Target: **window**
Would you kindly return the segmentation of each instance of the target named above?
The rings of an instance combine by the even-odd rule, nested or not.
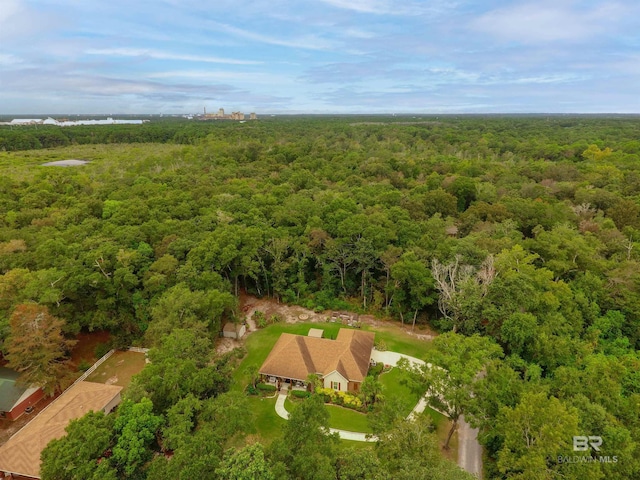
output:
[[[340,384],[341,383],[332,381],[332,389],[337,390],[339,391],[340,389]]]

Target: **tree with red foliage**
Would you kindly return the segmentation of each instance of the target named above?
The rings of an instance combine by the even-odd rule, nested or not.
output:
[[[62,332],[64,321],[50,314],[47,307],[31,303],[18,305],[14,310],[10,318],[10,333],[5,343],[8,366],[20,373],[19,382],[25,385],[41,386],[47,395],[52,395],[64,384],[70,373],[68,366],[67,352],[77,342],[66,338]]]

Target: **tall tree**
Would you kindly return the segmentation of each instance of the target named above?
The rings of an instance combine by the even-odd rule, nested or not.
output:
[[[265,458],[263,448],[261,444],[256,444],[250,445],[236,451],[231,451],[227,453],[219,468],[216,470],[216,474],[220,480],[275,480],[275,476],[270,466]]]
[[[394,427],[381,435],[377,450],[377,456],[383,468],[378,471],[384,475],[369,477],[354,477],[359,478],[411,480],[420,479],[445,480],[470,480],[474,477],[443,457],[440,451],[437,435],[433,431],[433,427],[430,417],[423,413],[410,420],[403,419],[397,422]]]
[[[409,372],[413,388],[422,393],[426,392],[426,398],[429,405],[439,411],[446,413],[452,422],[444,447],[448,449],[451,438],[457,427],[460,417],[470,410],[474,385],[487,365],[502,355],[502,349],[490,339],[476,335],[468,337],[451,332],[436,337],[433,342],[433,349],[429,351],[426,359],[427,363],[419,366],[402,359],[399,364],[401,368]]]
[[[428,268],[417,256],[412,250],[404,254],[391,268],[391,274],[397,287],[397,292],[393,295],[396,300],[396,308],[400,310],[401,318],[404,324],[404,313],[410,313],[412,317],[412,328],[414,328],[417,316],[419,311],[429,305],[435,302],[435,298],[434,281]]]
[[[562,473],[562,465],[557,462],[558,456],[572,454],[572,437],[578,434],[578,415],[576,409],[565,405],[555,397],[548,397],[544,391],[536,393],[525,393],[516,408],[503,407],[498,417],[499,430],[504,434],[503,446],[498,454],[498,467],[501,473],[506,474],[507,478],[536,479],[553,479]]]
[[[318,395],[312,395],[291,411],[289,420],[284,427],[283,438],[275,441],[271,448],[271,458],[277,462],[281,462],[285,464],[291,477],[304,480],[320,480],[335,477],[335,470],[336,450],[339,440],[337,434],[329,434],[329,413],[323,403],[322,398]]]
[[[107,455],[109,449],[112,445],[114,416],[110,415],[105,416],[102,412],[90,412],[83,417],[71,421],[65,429],[66,435],[58,439],[52,440],[41,453],[41,462],[40,473],[43,480],[83,480],[96,478],[96,472],[100,459]]]
[[[41,386],[47,395],[52,395],[64,385],[69,376],[68,351],[77,341],[65,338],[62,332],[64,321],[50,314],[46,307],[35,304],[20,304],[14,310],[10,318],[10,333],[6,343],[6,356],[9,367],[14,369],[20,373],[19,381],[25,385],[36,385]]]
[[[153,414],[153,405],[149,399],[143,398],[140,402],[136,403],[126,399],[119,407],[114,426],[114,430],[117,436],[117,440],[113,448],[113,456],[109,459],[111,463],[123,473],[125,478],[134,477],[152,456],[151,448],[156,438],[156,434],[163,421],[162,417]]]

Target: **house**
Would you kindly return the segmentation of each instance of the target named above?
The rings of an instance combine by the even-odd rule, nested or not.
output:
[[[338,391],[358,392],[361,384],[367,374],[369,368],[374,341],[375,333],[342,328],[339,332],[335,340],[313,336],[306,336],[283,333],[278,340],[260,368],[258,372],[269,380],[284,383],[306,383],[309,374],[317,374],[322,381],[325,388],[331,388]]]
[[[4,367],[0,367],[0,417],[15,420],[23,414],[26,410],[31,408],[43,398],[44,393],[40,387],[19,386],[16,382],[19,375],[17,371]]]
[[[246,331],[246,326],[243,324],[235,324],[231,322],[227,322],[223,327],[222,336],[228,338],[240,339],[245,335]]]
[[[108,413],[120,403],[120,395],[122,387],[114,385],[108,385],[84,381],[80,381],[69,388],[6,442],[0,449],[0,478],[8,476],[23,478],[40,478],[40,453],[50,441],[65,436],[65,429],[70,421],[81,417],[90,411],[101,411]]]

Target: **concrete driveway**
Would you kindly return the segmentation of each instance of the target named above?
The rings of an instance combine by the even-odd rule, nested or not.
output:
[[[477,438],[478,430],[470,427],[462,417],[459,422],[458,429],[458,459],[457,464],[466,471],[482,479],[482,446],[478,443]],[[377,362],[395,367],[401,358],[405,358],[411,363],[415,365],[425,365],[424,361],[414,357],[394,352],[373,350],[371,358]],[[330,429],[332,433],[338,433],[341,439],[360,441],[371,442],[377,441],[377,437],[368,437],[363,433],[334,429]],[[288,419],[289,415],[284,406],[286,398],[286,394],[279,394],[275,408],[278,415],[284,419]],[[410,419],[414,416],[424,411],[427,406],[426,398],[422,397],[407,418]]]

